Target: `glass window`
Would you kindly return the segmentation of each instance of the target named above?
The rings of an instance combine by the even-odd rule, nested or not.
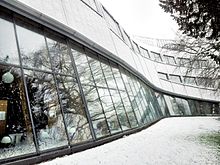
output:
[[[161,108],[161,110],[163,114],[163,116],[169,116],[169,114],[170,116],[169,111],[164,98],[163,95],[157,92],[155,92],[155,95],[159,104],[159,105]]]
[[[158,74],[159,78],[163,79],[168,80],[168,75],[166,73],[158,72]]]
[[[196,82],[195,77],[193,77],[183,76],[184,82],[185,83],[191,85],[196,85]]]
[[[113,90],[114,89],[110,90],[110,91],[113,101],[117,114],[122,130],[126,130],[130,128],[130,126],[127,114],[125,108],[125,107],[123,103],[120,95],[118,91],[117,90]]]
[[[122,38],[122,35],[120,30],[119,25],[114,19],[108,12],[104,7],[103,10],[104,8],[104,13],[105,17],[107,20],[112,31],[116,34],[121,38]]]
[[[214,88],[215,86],[215,80],[210,78],[201,77],[197,77],[196,80],[198,81],[196,81],[199,86],[207,87]]]
[[[170,56],[164,55],[164,59],[167,64],[175,65],[176,63],[175,58],[172,56]]]
[[[162,59],[160,54],[155,52],[150,51],[152,52],[151,53],[153,57],[154,60],[158,62],[162,62]]]
[[[16,42],[14,30],[14,27],[12,23],[3,19],[0,18],[0,37],[1,35],[0,42],[0,62],[15,64],[19,65],[19,59]],[[0,13],[0,17],[2,17],[2,13]]]
[[[196,102],[193,100],[188,100],[188,102],[192,115],[199,115],[200,114],[196,106]]]
[[[181,83],[182,81],[181,82],[181,77],[178,75],[169,75],[169,80],[170,80],[174,82]]]
[[[21,54],[22,63],[24,67],[35,68],[43,70],[51,70],[51,67],[47,49],[44,36],[40,34],[27,29],[20,26],[16,26],[18,37],[19,46]]]
[[[64,118],[66,123],[67,129],[68,134],[70,141],[72,144],[82,142],[92,138],[91,135],[89,126],[87,118],[81,98],[80,91],[79,93],[78,85],[72,77],[66,76],[56,75],[56,80],[58,85],[59,93],[61,101],[64,114]]]
[[[121,131],[121,128],[119,127],[119,123],[116,115],[115,108],[111,99],[111,97],[108,89],[102,88],[98,88],[99,95],[100,99],[103,109],[104,110],[108,125],[109,125],[110,130],[112,134],[117,132]]]
[[[96,11],[97,11],[97,8],[95,0],[82,0],[86,3]]]
[[[40,150],[43,150],[63,146],[68,144],[67,139],[66,133],[63,121],[63,116],[61,112],[57,93],[54,79],[52,74],[42,72],[38,72],[30,70],[24,70],[25,78],[27,85],[29,99],[33,118],[35,127],[35,130],[37,134],[37,138]]]
[[[133,41],[133,47],[135,52],[139,54],[140,52],[138,44]]]
[[[68,52],[68,50],[67,45],[62,43],[55,40],[54,40],[47,38],[47,43],[49,52],[51,59],[52,66],[55,72],[57,73],[61,73],[67,75],[74,75],[74,73],[70,56]]]
[[[74,58],[75,63],[77,67],[77,71],[81,82],[81,84],[86,85],[94,85],[94,82],[93,77],[91,73],[90,68],[88,64],[87,58],[85,54],[78,51],[74,49],[71,49],[72,54]]]
[[[122,32],[123,38],[126,44],[131,48],[132,48],[130,37],[128,35],[123,29]]]
[[[19,68],[11,67],[0,65],[0,81],[1,79],[0,87],[0,159],[4,159],[6,158],[18,156],[24,154],[32,153],[36,151],[35,146],[33,140],[32,127],[29,114],[28,107],[26,104],[26,100],[23,82],[21,78],[21,72]]]
[[[187,66],[191,64],[189,63],[191,63],[189,58],[178,58],[177,60],[179,65],[182,66]]]
[[[143,125],[144,123],[142,116],[143,112],[142,114],[139,110],[139,108],[134,95],[132,90],[128,75],[128,73],[124,71],[121,74],[124,82],[125,84],[126,90],[128,94],[130,100],[131,106],[135,114],[138,121],[139,125]]]
[[[92,74],[95,81],[96,85],[102,87],[106,87],[107,89],[107,86],[105,78],[103,74],[100,62],[96,59],[94,58],[88,57],[88,62],[91,68]]]
[[[140,47],[140,49],[142,56],[147,57],[145,58],[150,58],[150,55],[148,50],[142,47]]]

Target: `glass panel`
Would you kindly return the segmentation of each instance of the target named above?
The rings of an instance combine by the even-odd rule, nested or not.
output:
[[[168,64],[176,65],[174,64],[176,64],[175,59],[173,56],[170,56],[164,55],[165,62]]]
[[[67,45],[54,40],[50,39],[47,38],[47,43],[49,51],[49,53],[51,57],[52,66],[53,66],[55,72],[64,74],[69,75],[74,75],[74,72],[72,66],[70,55],[69,56]]]
[[[163,114],[163,116],[169,116],[170,115],[168,110],[168,106],[167,108],[163,95],[159,93],[155,92],[156,97],[160,107],[161,107],[161,110]]]
[[[1,19],[0,20],[0,37],[1,35],[0,42],[0,62],[2,62],[16,64],[18,65],[19,63],[19,59],[16,42],[14,30],[13,24],[5,20]],[[1,18],[1,13],[0,16]]]
[[[143,56],[147,58],[151,58],[150,57],[148,50],[144,49],[145,48],[140,47],[140,50]]]
[[[112,71],[110,66],[103,63],[101,63],[101,64],[105,77],[108,87],[112,89],[117,89],[117,88],[114,77],[113,76]]]
[[[158,72],[158,74],[159,78],[163,79],[168,80],[168,75],[165,73]]]
[[[107,122],[109,126],[111,133],[118,132],[116,131],[121,131],[119,127],[117,128],[113,128],[112,129],[111,124],[113,121],[114,125],[119,125],[118,121],[116,117],[116,114],[115,109],[113,103],[111,99],[110,93],[109,93],[108,89],[102,88],[98,88],[98,90],[100,98],[102,105],[103,108],[107,119]]]
[[[54,80],[52,74],[45,73],[28,70],[24,70],[27,85],[30,104],[35,126],[35,130],[37,134],[37,138],[39,145],[40,150],[42,150],[59,147],[67,144],[67,138],[63,122],[63,117],[61,113],[59,102]]]
[[[98,60],[88,57],[88,61],[90,65],[94,79],[97,86],[106,87],[107,87],[104,75],[103,75],[100,63]]]
[[[139,124],[141,125],[145,122],[142,120],[141,114],[139,110],[138,104],[136,102],[135,98],[133,94],[132,89],[129,83],[128,76],[126,74],[122,73],[122,77],[125,84],[126,89],[128,93],[131,103],[131,106],[133,109]]]
[[[169,80],[170,80],[174,82],[181,83],[182,81],[181,82],[181,77],[177,75],[169,75]]]
[[[103,137],[104,136],[109,135],[109,131],[107,123],[105,119],[103,118],[101,119],[92,121],[93,123],[93,127],[97,138]]]
[[[115,80],[117,84],[118,89],[121,90],[125,90],[125,87],[120,73],[118,69],[119,68],[112,68],[112,71],[115,78]]]
[[[103,11],[104,11],[105,18],[106,18],[112,31],[116,34],[121,38],[122,38],[122,35],[120,31],[119,26],[118,24],[110,14],[104,9]]]
[[[166,102],[169,112],[171,116],[174,115],[175,115],[174,105],[173,107],[172,102],[172,101],[170,96],[164,95],[164,98]]]
[[[35,146],[33,141],[32,128],[28,108],[26,104],[26,101],[24,89],[23,82],[21,78],[21,73],[20,69],[16,68],[11,68],[4,66],[0,65],[0,75],[1,79],[0,88],[0,159],[3,159],[29,153],[35,152]]]
[[[95,130],[95,133],[97,137],[102,137],[110,134],[109,133],[109,132],[106,120],[105,121],[105,116],[103,111],[102,106],[100,102],[96,88],[93,86],[83,86],[83,88],[84,94],[86,99],[89,112],[92,120],[93,126]]]
[[[151,52],[152,55],[154,60],[160,62],[162,62],[162,59],[159,53],[153,52]]]
[[[131,127],[133,128],[138,126],[138,122],[137,121],[134,113],[130,102],[127,94],[125,91],[119,91],[121,95],[125,109],[127,113]]]
[[[184,78],[184,82],[187,84],[194,85],[196,85],[195,77],[191,77],[186,76],[182,77]]]
[[[113,101],[118,117],[122,130],[126,130],[130,128],[130,127],[127,115],[125,110],[124,105],[122,101],[118,91],[116,90],[110,90],[110,92],[112,96]]]
[[[66,122],[67,129],[70,141],[72,144],[82,142],[91,139],[91,135],[89,126],[83,103],[82,102],[80,93],[78,88],[78,84],[74,81],[72,77],[71,77],[56,75],[57,85],[58,83],[59,93],[64,113],[64,118]]]
[[[22,62],[23,66],[33,68],[37,68],[43,70],[51,70],[50,60],[49,59],[47,50],[44,36],[29,30],[24,28],[20,26],[16,26],[18,37],[19,46],[21,54]]]
[[[73,49],[71,49],[72,54],[74,58],[77,68],[78,73],[81,83],[81,84],[90,85],[94,85],[93,77],[90,70],[86,56],[86,55]]]

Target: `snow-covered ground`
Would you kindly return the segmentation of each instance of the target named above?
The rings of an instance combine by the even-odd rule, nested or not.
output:
[[[125,137],[107,144],[68,156],[65,156],[61,158],[57,158],[51,161],[41,163],[41,165],[90,165],[189,165],[193,164],[204,165],[220,165],[220,144],[210,141],[212,135],[217,135],[220,139],[220,118],[214,117],[187,117],[185,118],[168,118],[162,120],[145,130]]]

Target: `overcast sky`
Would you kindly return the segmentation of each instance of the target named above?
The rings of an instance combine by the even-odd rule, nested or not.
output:
[[[164,12],[159,5],[159,0],[99,0],[103,5],[109,12],[130,35],[136,35],[156,38],[163,39],[174,39],[175,37],[175,32],[177,31],[178,27],[174,20],[171,18],[169,14]]]

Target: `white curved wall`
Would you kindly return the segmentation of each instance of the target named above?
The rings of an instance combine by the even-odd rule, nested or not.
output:
[[[186,96],[205,99],[210,100],[219,101],[219,94],[220,92],[212,89],[208,89],[201,87],[172,82],[168,80],[164,80],[159,78],[157,72],[163,72],[168,74],[172,74],[183,75],[185,68],[177,68],[176,66],[170,65],[164,63],[156,62],[150,59],[144,58],[140,55],[136,54],[133,50],[129,48],[125,42],[111,30],[107,21],[104,16],[100,3],[97,3],[98,7],[97,12],[80,0],[21,0],[17,0],[17,2],[24,4],[34,9],[43,14],[56,20],[60,22],[64,25],[69,27],[85,36],[97,44],[111,52],[128,63],[139,72],[144,76],[153,84],[159,88],[167,91]],[[193,73],[192,75],[196,75],[198,73]]]

